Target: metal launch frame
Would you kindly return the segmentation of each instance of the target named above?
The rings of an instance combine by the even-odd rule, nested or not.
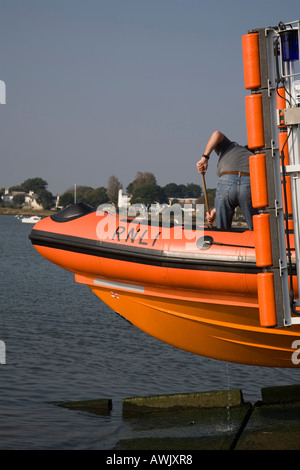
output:
[[[258,211],[269,214],[271,237],[272,259],[272,266],[265,266],[265,271],[274,275],[274,289],[276,312],[276,327],[282,327],[300,323],[300,309],[300,247],[300,162],[299,139],[300,111],[300,79],[299,40],[300,20],[287,23],[280,22],[278,26],[251,30],[247,33],[258,35],[259,52],[260,86],[251,89],[251,95],[261,95],[264,144],[260,147],[248,145],[256,154],[264,153],[266,157],[266,166],[268,201],[268,206]],[[290,186],[292,202],[292,214],[288,212],[287,199]],[[292,225],[294,232],[295,251],[291,250],[290,237]],[[295,286],[292,281],[292,272],[297,281],[298,299],[294,293]],[[279,110],[278,103],[278,98],[284,98],[285,108]],[[288,154],[288,164],[284,159],[284,154]],[[247,123],[248,139],[249,145],[249,131]],[[284,143],[281,138],[284,137]]]

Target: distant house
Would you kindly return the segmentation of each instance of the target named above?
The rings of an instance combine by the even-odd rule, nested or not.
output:
[[[23,195],[26,193],[19,191],[21,192],[17,191],[9,192],[8,188],[7,190],[6,188],[4,195],[1,196],[1,198],[4,204],[12,204],[13,202],[13,197],[16,195]]]
[[[24,207],[26,207],[38,210],[44,209],[43,208],[37,201],[38,197],[39,196],[32,191],[29,191],[29,193],[27,193],[23,191],[12,191],[10,192],[7,188],[1,198],[4,204],[6,205],[10,205],[14,203],[14,197],[18,195],[24,196]]]
[[[198,198],[181,198],[169,197],[169,204],[161,204],[157,203],[152,205],[154,211],[156,205],[156,207],[157,211],[161,210],[166,207],[170,206],[175,203],[180,205],[181,207],[182,205],[183,210],[190,211],[194,211]],[[130,204],[131,196],[127,195],[128,194],[123,194],[122,189],[119,190],[118,199],[118,205],[119,209],[123,209],[127,208],[127,210],[130,206]],[[185,205],[189,205],[193,207],[185,207]]]
[[[183,206],[186,204],[190,204],[195,205],[198,198],[180,198],[170,197],[169,199],[169,203],[170,205],[175,201],[179,204]]]
[[[123,194],[122,189],[119,189],[118,198],[118,207],[121,208],[128,208],[130,205],[130,201],[131,197],[126,194]]]

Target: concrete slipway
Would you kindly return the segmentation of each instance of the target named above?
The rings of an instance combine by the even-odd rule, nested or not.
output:
[[[262,400],[254,404],[245,403],[241,390],[233,390],[167,395],[162,395],[127,398],[123,400],[123,421],[126,425],[122,437],[112,450],[295,450],[300,450],[300,384],[289,386],[269,387],[261,390]],[[112,403],[110,399],[63,403],[59,404],[70,409],[85,411],[98,414],[105,414],[110,413]]]

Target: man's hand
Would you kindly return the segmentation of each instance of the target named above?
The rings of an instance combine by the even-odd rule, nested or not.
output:
[[[211,211],[206,213],[206,218],[209,224],[212,225],[216,217],[216,210],[214,207]]]
[[[202,157],[196,165],[199,173],[205,173],[207,170],[208,165],[208,161],[207,158],[203,157]]]

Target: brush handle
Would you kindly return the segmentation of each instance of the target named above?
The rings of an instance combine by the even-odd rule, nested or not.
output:
[[[201,173],[203,187],[205,202],[208,214],[209,212],[210,214],[210,211],[208,199],[206,187],[205,177],[204,173]],[[210,227],[213,227],[211,226],[213,225],[209,224]]]

